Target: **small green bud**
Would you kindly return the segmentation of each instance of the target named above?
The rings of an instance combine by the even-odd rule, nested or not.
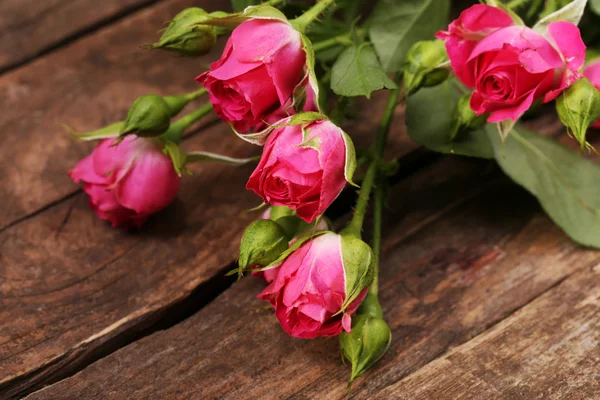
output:
[[[149,47],[162,49],[175,52],[183,56],[199,56],[207,54],[215,44],[217,36],[217,31],[215,27],[202,24],[207,21],[215,17],[200,8],[193,7],[185,9],[175,16],[162,35],[159,42],[149,45]]]
[[[352,364],[352,368],[351,377],[349,383],[350,384],[380,360],[385,354],[389,348],[391,341],[391,331],[389,327],[382,317],[381,308],[377,300],[377,296],[369,294],[367,297],[356,314],[353,318],[352,328],[350,333],[342,332],[339,337],[342,356]],[[374,308],[378,308],[379,312],[362,313],[364,303],[373,303]]]
[[[260,219],[251,223],[245,230],[241,240],[239,262],[240,272],[254,265],[267,266],[278,258],[282,253],[288,249],[288,243],[291,238],[286,234],[282,227],[272,220],[264,219]]]
[[[407,95],[413,94],[421,88],[435,86],[442,83],[448,78],[451,70],[447,67],[441,65],[448,60],[444,42],[440,40],[431,40],[429,41],[421,41],[414,44],[408,52],[404,68],[404,74],[405,90]]]
[[[453,140],[461,134],[469,132],[469,131],[479,129],[485,125],[487,116],[483,115],[477,116],[475,111],[470,107],[470,100],[471,94],[466,94],[460,97],[453,112],[451,128],[451,140]]]
[[[142,137],[150,137],[157,136],[163,133],[169,128],[170,122],[170,110],[168,105],[161,96],[151,94],[139,97],[133,104],[129,111],[120,135],[135,134]]]
[[[556,106],[557,112],[561,121],[580,144],[581,150],[594,148],[586,141],[587,130],[600,116],[600,92],[591,83],[587,78],[581,78],[560,94],[556,101]]]

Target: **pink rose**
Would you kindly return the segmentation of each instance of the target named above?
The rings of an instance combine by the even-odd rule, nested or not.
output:
[[[251,19],[240,24],[233,32],[227,43],[221,59],[211,65],[210,70],[200,75],[197,79],[209,92],[210,99],[215,111],[223,120],[232,124],[237,131],[243,133],[263,128],[265,121],[273,122],[273,115],[286,117],[292,113],[291,107],[294,101],[294,91],[301,84],[307,84],[308,80],[306,73],[306,55],[304,51],[300,33],[295,30],[286,22],[273,19]]]
[[[453,69],[461,81],[467,86],[475,89],[471,101],[471,107],[478,115],[489,113],[488,122],[498,122],[510,119],[515,121],[537,100],[550,101],[581,76],[579,71],[583,64],[585,56],[585,46],[582,41],[579,30],[575,25],[562,21],[550,23],[547,28],[547,37],[530,28],[522,26],[508,26],[498,29],[501,25],[509,23],[503,11],[479,5],[464,11],[459,19],[451,24],[448,32],[439,32],[437,36],[446,40],[446,46]],[[462,29],[456,28],[462,24]]]
[[[587,65],[584,69],[584,74],[589,80],[596,89],[600,90],[600,60],[597,60]],[[594,128],[600,128],[600,118],[591,126]]]
[[[88,194],[90,206],[101,219],[110,221],[113,227],[141,227],[150,214],[160,211],[173,201],[179,188],[180,178],[175,171],[171,159],[163,153],[161,147],[153,140],[127,136],[119,145],[113,145],[114,139],[107,139],[100,142],[90,155],[79,162],[68,174],[76,183],[83,182],[83,190]]]
[[[341,129],[328,120],[318,120],[304,125],[287,126],[275,129],[266,141],[260,162],[250,177],[246,188],[252,190],[266,202],[275,205],[283,205],[295,210],[299,217],[310,223],[323,213],[337,197],[344,187],[349,175],[347,164],[354,165],[354,149],[348,150],[352,145]]]
[[[436,34],[436,38],[446,41],[446,49],[453,69],[456,75],[469,87],[473,87],[476,82],[469,80],[473,77],[465,70],[465,65],[471,53],[477,44],[484,38],[498,29],[514,25],[514,22],[511,16],[499,8],[493,7],[483,4],[476,4],[462,12],[457,20],[454,20],[449,26],[447,31],[441,31]]]
[[[275,279],[258,297],[271,303],[275,309],[276,315],[284,331],[292,336],[300,338],[315,338],[321,336],[336,336],[344,330],[349,333],[351,327],[351,317],[367,294],[367,287],[360,287],[358,294],[343,310],[348,295],[346,277],[350,275],[345,272],[345,263],[342,246],[347,237],[329,232],[306,241],[300,247],[284,260]]]

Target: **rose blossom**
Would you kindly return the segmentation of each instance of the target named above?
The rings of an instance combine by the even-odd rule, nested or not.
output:
[[[595,60],[597,61],[592,62],[585,66],[584,71],[584,75],[588,78],[591,83],[596,89],[600,90],[600,60]],[[600,128],[600,118],[591,126],[594,128]]]
[[[341,192],[346,182],[345,171],[346,163],[354,161],[346,159],[347,147],[351,145],[345,141],[343,131],[331,122],[326,120],[317,120],[304,126],[300,125],[286,126],[275,129],[267,139],[259,164],[250,177],[246,188],[252,190],[266,202],[275,205],[283,205],[295,210],[299,217],[310,223],[323,213]]]
[[[220,60],[211,64],[210,70],[200,75],[196,81],[203,83],[208,92],[215,111],[223,120],[232,124],[237,131],[243,133],[263,127],[265,121],[273,122],[272,115],[285,117],[290,114],[294,91],[305,80],[305,71],[306,55],[304,51],[300,33],[295,30],[286,22],[273,19],[252,19],[242,23],[232,32]]]
[[[171,159],[163,153],[161,147],[153,140],[127,136],[120,144],[114,145],[114,139],[107,139],[100,142],[90,155],[83,159],[69,172],[69,176],[77,183],[82,182],[84,191],[88,194],[90,206],[101,219],[110,221],[113,227],[121,226],[127,228],[134,226],[140,228],[150,214],[158,212],[172,202],[176,195],[180,184],[180,178],[175,171]]]
[[[465,85],[475,90],[471,99],[471,107],[478,115],[489,113],[488,122],[498,122],[510,119],[515,121],[537,100],[550,101],[581,76],[579,71],[585,59],[585,46],[582,41],[579,30],[574,24],[562,21],[550,23],[545,36],[530,28],[524,26],[508,25],[508,16],[501,10],[482,5],[477,5],[465,10],[458,20],[453,22],[447,32],[439,32],[437,37],[446,40],[446,46],[453,70]]]
[[[292,336],[300,338],[313,338],[321,336],[336,336],[344,330],[350,333],[351,325],[351,316],[356,310],[364,298],[368,289],[364,287],[356,299],[350,303],[344,311],[340,312],[346,299],[346,276],[342,250],[343,236],[329,232],[306,241],[282,263],[275,279],[258,297],[271,303],[275,309],[276,315],[284,331]]]

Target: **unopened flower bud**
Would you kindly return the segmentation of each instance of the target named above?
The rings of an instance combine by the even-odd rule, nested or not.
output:
[[[208,53],[215,44],[217,36],[217,32],[215,27],[202,24],[206,21],[212,18],[207,12],[200,8],[193,7],[185,9],[175,16],[166,29],[158,42],[150,45],[151,48],[158,48],[175,52],[184,56],[200,56]]]
[[[133,104],[129,111],[120,135],[135,134],[142,137],[150,137],[157,136],[163,133],[169,128],[170,122],[170,110],[169,106],[161,96],[151,94],[139,97]]]
[[[267,266],[278,258],[282,253],[288,249],[288,243],[290,239],[286,234],[282,227],[274,221],[267,219],[260,219],[251,223],[245,230],[241,240],[239,262],[240,272],[251,266]]]
[[[450,71],[449,67],[442,66],[448,59],[443,40],[431,40],[429,41],[421,41],[414,44],[408,51],[404,69],[404,74],[405,90],[407,95],[413,94],[421,88],[435,86],[443,82],[448,78]]]
[[[477,116],[475,111],[470,107],[470,94],[466,94],[460,97],[453,112],[450,138],[453,140],[461,134],[478,129],[484,126],[486,122],[487,115],[483,115]]]
[[[391,331],[389,327],[382,317],[382,313],[376,295],[369,294],[363,302],[353,320],[352,328],[350,333],[341,333],[339,338],[341,350],[344,358],[352,364],[352,371],[350,380],[350,384],[370,368],[383,357],[389,348],[391,341]]]
[[[600,116],[600,93],[586,77],[578,80],[571,86],[567,89],[563,91],[556,101],[556,107],[560,120],[567,128],[581,145],[581,149],[592,147],[586,140],[586,134],[587,130]]]

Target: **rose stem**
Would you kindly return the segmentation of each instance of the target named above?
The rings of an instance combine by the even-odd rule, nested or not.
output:
[[[212,104],[208,103],[203,106],[179,119],[174,123],[170,125],[169,129],[162,135],[163,138],[174,142],[179,143],[181,139],[181,136],[187,128],[212,111]]]
[[[390,91],[386,106],[372,151],[373,157],[361,186],[353,217],[350,223],[342,232],[342,234],[348,234],[360,238],[367,207],[381,161],[387,140],[388,133],[393,119],[394,112],[398,102],[399,89],[396,88]]]
[[[321,0],[316,3],[313,7],[306,11],[303,15],[291,21],[292,24],[299,32],[304,33],[309,25],[317,19],[319,15],[332,5],[333,5],[335,0]]]
[[[204,88],[199,89],[199,90],[185,94],[184,97],[190,102],[199,98],[207,94],[209,92]]]
[[[268,0],[270,1],[266,1],[260,4],[262,6],[277,6],[283,3],[284,3],[285,0]]]
[[[313,43],[313,50],[316,52],[322,51],[338,45],[347,46],[351,45],[353,43],[351,38],[352,34],[350,33],[346,33],[322,41]],[[360,37],[364,34],[365,30],[366,29],[360,28],[355,30],[355,34]]]

